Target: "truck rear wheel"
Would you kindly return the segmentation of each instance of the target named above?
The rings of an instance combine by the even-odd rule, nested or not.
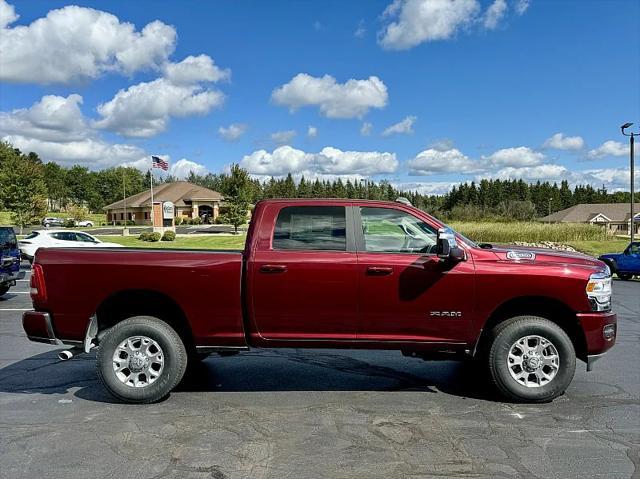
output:
[[[187,352],[179,335],[166,323],[156,318],[147,316],[136,316],[125,320],[110,328],[100,342],[97,354],[97,368],[100,379],[111,394],[123,401],[133,403],[149,403],[157,401],[168,395],[183,377],[187,366]]]
[[[491,334],[492,339],[488,356],[489,369],[492,380],[501,393],[512,400],[537,403],[550,401],[564,393],[574,376],[576,360],[575,350],[569,337],[558,325],[544,318],[533,316],[518,316],[499,324]]]
[[[11,286],[7,284],[5,285],[0,285],[0,296],[2,296],[8,292],[10,287]]]

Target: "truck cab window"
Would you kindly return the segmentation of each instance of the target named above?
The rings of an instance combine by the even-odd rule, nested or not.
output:
[[[273,249],[284,250],[323,250],[346,251],[346,231],[345,208],[341,206],[295,206],[282,208],[277,219],[273,239]]]
[[[365,246],[365,250],[369,252],[404,253],[435,253],[437,231],[429,225],[412,215],[398,210],[387,208],[381,208],[361,207],[360,212]]]

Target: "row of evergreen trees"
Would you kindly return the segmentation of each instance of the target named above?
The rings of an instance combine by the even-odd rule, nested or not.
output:
[[[384,200],[394,200],[400,196],[406,197],[416,206],[446,219],[533,219],[581,203],[630,202],[629,192],[608,193],[605,188],[595,190],[591,185],[577,186],[571,189],[565,180],[560,183],[538,182],[530,185],[522,180],[485,180],[458,185],[445,195],[425,195],[415,191],[401,191],[388,181],[308,180],[303,178],[297,183],[290,174],[283,178],[272,178],[265,182],[252,179],[243,171],[246,180],[241,181],[241,197],[252,203],[264,198],[324,197]],[[8,143],[0,142],[0,209],[25,210],[25,215],[36,217],[49,211],[56,211],[74,205],[83,205],[95,212],[101,212],[106,205],[122,199],[124,192],[128,197],[150,187],[150,172],[143,173],[134,168],[116,167],[94,172],[83,166],[64,167],[54,162],[44,164],[35,153],[23,154]],[[226,173],[199,175],[191,173],[186,180],[219,192],[228,197],[238,197],[237,171],[235,176]],[[178,180],[170,175],[159,181],[169,182]],[[30,208],[38,209],[31,215],[26,212]]]

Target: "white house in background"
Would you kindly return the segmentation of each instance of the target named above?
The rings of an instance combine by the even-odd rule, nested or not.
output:
[[[623,234],[629,234],[631,226],[631,220],[630,203],[606,203],[602,204],[581,204],[562,210],[541,218],[541,221],[551,223],[586,223],[603,226],[614,233]],[[634,220],[635,232],[640,231],[640,205],[635,204],[634,211]]]

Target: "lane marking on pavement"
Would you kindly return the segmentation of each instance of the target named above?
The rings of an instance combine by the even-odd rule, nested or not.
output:
[[[14,291],[10,291],[10,294],[30,294],[30,292],[22,292]]]
[[[31,308],[0,308],[0,311],[32,311],[35,309]]]
[[[15,281],[19,282],[28,282],[31,280],[23,279],[19,279]]]

